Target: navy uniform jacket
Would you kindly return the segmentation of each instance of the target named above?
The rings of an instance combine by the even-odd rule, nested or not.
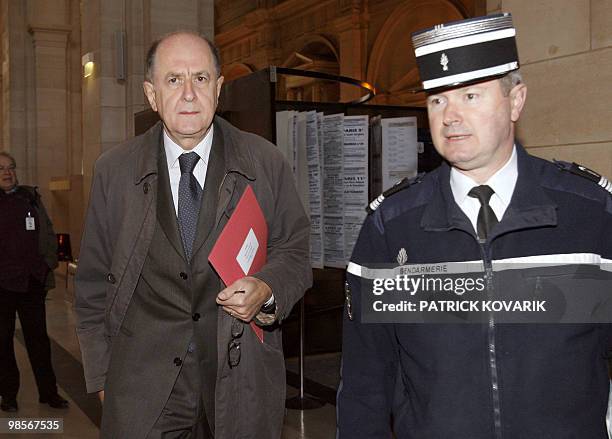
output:
[[[607,358],[612,357],[612,325],[545,324],[535,325],[499,324],[361,324],[359,271],[350,268],[347,276],[352,298],[352,321],[344,314],[342,378],[338,394],[338,438],[390,438],[393,428],[398,439],[564,439],[607,439],[605,422],[609,385]],[[529,155],[518,145],[518,179],[513,196],[501,222],[492,230],[489,242],[481,247],[469,220],[454,201],[450,186],[450,166],[444,164],[417,183],[389,198],[365,221],[351,259],[352,268],[380,263],[394,263],[401,249],[406,249],[407,264],[484,260],[485,264],[502,259],[543,255],[569,260],[581,253],[612,263],[612,196],[589,180],[561,170],[551,163]]]

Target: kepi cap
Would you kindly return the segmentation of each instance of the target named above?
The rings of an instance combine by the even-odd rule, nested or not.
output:
[[[504,13],[474,18],[442,24],[412,34],[412,41],[424,91],[458,86],[500,76],[519,68],[519,61],[515,37],[516,31],[513,25],[511,13]]]

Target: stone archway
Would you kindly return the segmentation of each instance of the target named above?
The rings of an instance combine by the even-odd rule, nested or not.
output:
[[[338,52],[334,44],[327,38],[318,34],[306,36],[295,44],[298,49],[292,52],[280,66],[284,67],[320,72],[337,75],[340,70]],[[339,83],[324,81],[313,78],[286,76],[278,88],[279,99],[319,102],[317,101],[337,101],[339,97]]]
[[[296,40],[294,47],[300,48],[293,53],[301,53],[318,57],[329,60],[332,59],[337,63],[339,59],[339,54],[335,44],[326,36],[319,34],[311,34]],[[291,61],[292,53],[281,66],[286,67],[295,67],[288,65]]]
[[[399,5],[389,16],[382,27],[374,43],[369,59],[367,71],[367,81],[376,86],[378,94],[373,103],[389,105],[420,105],[424,103],[424,93],[415,94],[411,90],[420,86],[419,78],[411,40],[411,33],[441,23],[465,18],[465,11],[458,7],[455,0],[409,0]]]

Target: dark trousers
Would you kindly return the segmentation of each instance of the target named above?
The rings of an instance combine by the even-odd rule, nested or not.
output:
[[[197,355],[188,352],[183,362],[181,370],[168,400],[147,439],[213,439],[203,406],[200,389],[200,371],[198,365]]]
[[[57,393],[56,379],[51,362],[50,342],[47,334],[46,325],[45,299],[46,293],[42,288],[26,292],[12,292],[0,288],[0,395],[6,398],[16,398],[20,383],[19,372],[16,361],[14,349],[14,338],[16,317],[18,313],[22,329],[26,347],[38,389],[40,399],[45,399]]]

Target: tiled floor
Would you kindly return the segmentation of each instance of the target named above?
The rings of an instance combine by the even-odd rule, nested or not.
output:
[[[58,381],[59,391],[62,396],[69,400],[71,406],[66,410],[57,410],[38,403],[36,387],[19,327],[17,331],[15,347],[21,378],[21,386],[18,397],[19,409],[17,413],[0,412],[0,418],[63,418],[64,432],[60,434],[6,434],[6,438],[51,438],[79,439],[98,438],[100,407],[95,395],[86,395],[83,382],[78,344],[74,329],[74,317],[64,288],[58,288],[50,293],[47,299],[47,323],[49,335],[52,341],[53,361]],[[335,406],[325,403],[322,407],[311,410],[287,410],[282,439],[332,439],[335,435]],[[313,373],[322,376],[324,384],[333,383],[337,374],[335,370],[325,372],[314,370]],[[300,394],[296,388],[289,386],[287,396],[290,398]],[[335,367],[338,361],[332,357],[325,358],[325,363]],[[290,361],[288,367],[297,371],[297,361]]]

